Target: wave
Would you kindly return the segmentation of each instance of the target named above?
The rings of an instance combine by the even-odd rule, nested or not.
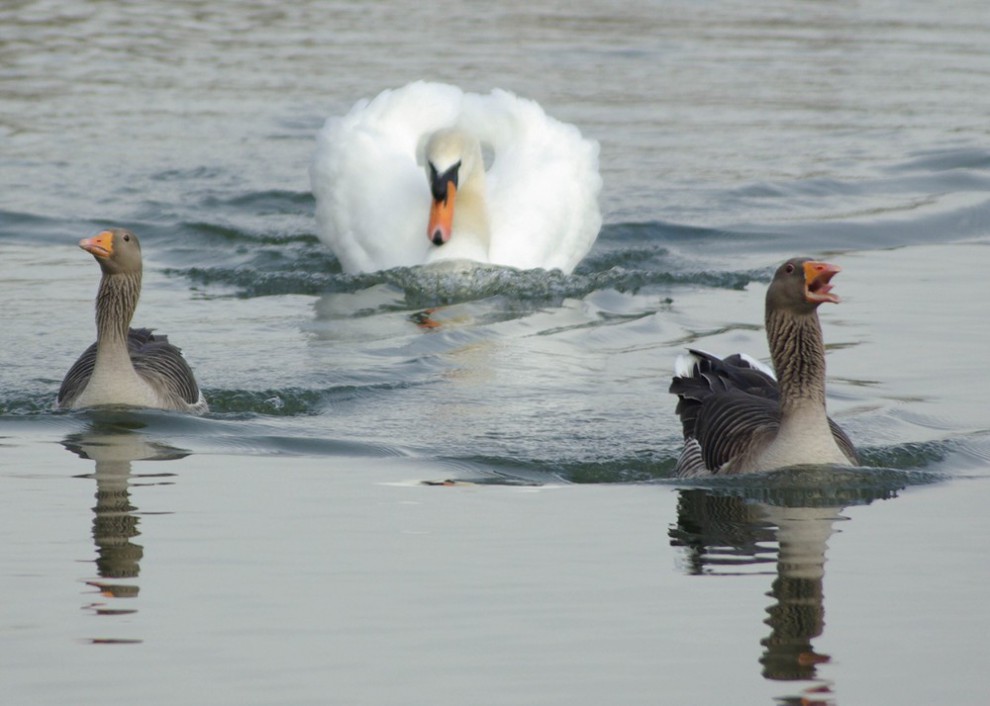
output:
[[[56,398],[55,392],[40,394],[24,394],[17,391],[13,391],[0,397],[0,418],[5,417],[36,416],[53,412]]]
[[[221,295],[248,298],[277,295],[319,295],[356,292],[384,284],[403,293],[405,306],[411,308],[437,306],[503,296],[519,301],[549,303],[603,289],[634,293],[646,288],[691,285],[741,289],[755,279],[768,279],[771,269],[730,271],[706,269],[700,261],[674,254],[667,245],[690,242],[692,238],[730,242],[735,234],[653,222],[618,224],[604,228],[596,248],[572,275],[542,270],[521,271],[506,267],[479,265],[455,270],[445,265],[401,268],[362,274],[344,274],[335,258],[315,236],[309,234],[275,237],[248,234],[204,224],[194,226],[200,252],[207,249],[216,254],[220,246],[230,254],[207,258],[211,265],[171,266],[164,271],[166,275],[186,278],[200,287],[222,289]]]
[[[537,459],[522,459],[481,455],[469,456],[445,457],[444,461],[451,463],[462,474],[449,478],[451,482],[464,481],[485,484],[518,484],[541,485],[564,482],[578,484],[638,483],[672,478],[676,464],[676,456],[659,454],[645,457],[593,460]]]
[[[203,392],[210,405],[210,411],[204,418],[240,420],[262,417],[302,417],[324,414],[330,405],[357,395],[373,392],[382,392],[407,387],[412,383],[380,383],[362,386],[346,385],[323,388],[310,388],[294,387],[259,390],[204,388]],[[90,413],[86,411],[56,410],[55,405],[56,395],[54,391],[37,394],[25,394],[14,391],[6,396],[0,396],[0,418],[48,415],[69,415]],[[113,415],[118,413],[128,420],[135,414],[146,412],[156,414],[155,410],[145,410],[123,407],[117,408],[106,408],[91,413],[103,415],[103,419],[114,419]]]
[[[77,222],[4,211],[0,238],[18,240],[26,233],[25,242],[73,245],[76,238],[107,225],[125,225],[142,233],[149,260],[162,266],[166,276],[184,279],[205,290],[205,296],[252,297],[352,293],[383,284],[401,291],[409,308],[437,306],[498,296],[545,304],[607,288],[627,293],[684,286],[742,289],[753,281],[767,282],[779,258],[800,252],[813,255],[828,250],[853,250],[929,243],[934,236],[941,240],[983,237],[990,228],[990,200],[983,197],[944,204],[906,220],[889,216],[801,219],[780,223],[744,222],[728,228],[706,228],[655,220],[607,224],[593,249],[573,274],[482,266],[458,274],[441,267],[412,267],[355,275],[343,273],[337,260],[312,232],[312,195],[298,192],[270,191],[228,197],[204,196],[198,210],[210,214],[210,220],[189,220],[171,224],[138,220],[127,223]],[[849,184],[807,180],[786,185],[794,198],[809,189],[825,198],[841,198],[851,188]],[[739,198],[756,198],[757,184],[740,189]],[[271,216],[292,216],[289,222],[272,222]]]
[[[119,407],[49,413],[32,417],[0,416],[0,447],[8,438],[19,444],[33,436],[50,439],[53,434],[60,436],[63,446],[79,455],[94,459],[103,458],[175,460],[194,454],[231,454],[320,457],[406,457],[410,452],[383,441],[342,438],[328,433],[323,423],[306,424],[295,421],[287,425],[285,420],[276,416],[223,414],[198,417],[168,411]]]
[[[684,479],[676,478],[677,453],[657,447],[657,452],[626,457],[596,460],[562,459],[525,459],[489,456],[460,456],[443,459],[455,463],[463,474],[449,480],[489,484],[547,484],[563,482],[579,484],[652,483],[705,488],[767,502],[781,501],[785,498],[808,505],[854,504],[892,497],[906,487],[940,482],[949,477],[937,467],[956,450],[956,440],[913,443],[863,450],[864,467],[806,467],[783,469],[766,473]]]
[[[362,428],[351,414],[334,421],[329,409],[369,392],[367,387],[341,386],[322,389],[206,390],[213,409],[205,418],[155,410],[116,408],[63,412],[51,410],[52,395],[0,400],[0,437],[24,438],[25,432],[51,434],[53,427],[63,429],[64,438],[76,446],[95,436],[137,433],[158,444],[190,453],[233,453],[318,456],[422,456],[432,458],[446,474],[442,481],[514,485],[652,483],[691,488],[698,487],[761,502],[809,506],[860,504],[894,496],[906,487],[938,483],[960,474],[945,465],[961,457],[972,459],[974,469],[984,468],[987,454],[984,437],[969,436],[918,443],[913,442],[861,449],[863,468],[805,467],[767,473],[679,480],[675,475],[677,449],[661,442],[632,454],[616,448],[614,457],[597,449],[599,457],[584,455],[580,447],[550,457],[540,456],[540,445],[526,451],[494,455],[459,453],[458,447],[399,448]],[[385,397],[393,385],[370,386]]]

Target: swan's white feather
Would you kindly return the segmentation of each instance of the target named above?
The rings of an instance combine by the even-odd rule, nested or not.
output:
[[[548,117],[538,104],[498,89],[486,95],[465,93],[456,87],[437,83],[417,82],[356,104],[345,116],[330,118],[317,137],[317,149],[310,171],[319,236],[332,249],[346,272],[359,272],[422,264],[445,258],[444,247],[431,244],[427,236],[430,196],[424,165],[424,145],[434,131],[453,126],[473,134],[494,158],[485,175],[491,239],[486,262],[523,269],[542,268],[571,272],[592,247],[602,222],[597,198],[601,188],[597,143],[583,138],[577,128]]]

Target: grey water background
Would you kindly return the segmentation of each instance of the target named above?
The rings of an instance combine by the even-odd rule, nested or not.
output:
[[[986,703],[985,638],[988,630],[990,418],[985,375],[990,224],[990,16],[983,2],[632,2],[628,3],[56,2],[38,0],[0,4],[0,683],[5,704],[92,704],[113,696],[145,704],[423,704]],[[412,269],[347,277],[316,237],[307,168],[319,126],[360,99],[422,78],[484,92],[498,86],[528,97],[600,142],[605,226],[593,251],[573,275],[482,270],[468,283]],[[761,300],[773,266],[796,253],[821,256],[845,268],[834,281],[844,303],[821,311],[829,353],[829,408],[863,450],[869,469],[807,471],[688,485],[671,479],[680,433],[667,387],[674,358],[686,345],[766,357]],[[205,419],[149,412],[52,413],[60,377],[95,334],[91,311],[99,269],[74,243],[108,225],[129,226],[141,234],[147,274],[136,323],[162,330],[184,349],[214,408]]]

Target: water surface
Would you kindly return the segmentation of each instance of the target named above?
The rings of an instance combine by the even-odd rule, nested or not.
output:
[[[982,4],[783,2],[502,4],[189,2],[55,3],[36,0],[0,9],[0,292],[4,300],[0,354],[1,653],[5,699],[14,704],[96,703],[113,691],[141,703],[324,704],[781,703],[986,703],[981,655],[990,620],[983,598],[990,557],[979,537],[987,533],[990,419],[984,388],[986,263],[990,261],[990,70],[985,51],[990,22]],[[483,91],[499,86],[535,100],[601,143],[604,227],[595,248],[573,275],[482,268],[466,280],[413,269],[350,277],[316,238],[307,168],[321,123],[366,96],[421,78]],[[671,478],[681,434],[667,387],[674,358],[685,346],[768,357],[761,323],[764,288],[779,261],[799,253],[823,257],[844,267],[834,283],[844,302],[821,310],[828,351],[830,410],[864,451],[867,469],[789,471],[758,478],[689,484]],[[108,225],[130,226],[142,236],[146,279],[136,322],[166,332],[187,354],[213,406],[205,419],[148,411],[51,412],[63,372],[93,339],[92,305],[99,269],[74,243]]]

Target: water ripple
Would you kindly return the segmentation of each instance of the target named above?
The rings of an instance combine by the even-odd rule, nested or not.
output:
[[[291,294],[318,295],[333,293],[352,293],[383,284],[402,290],[409,308],[437,306],[500,296],[528,302],[557,302],[568,297],[582,297],[595,290],[612,289],[622,292],[635,292],[648,287],[668,287],[687,284],[740,290],[755,279],[765,279],[769,271],[725,271],[705,269],[701,266],[687,267],[664,245],[649,242],[647,234],[659,235],[673,243],[731,239],[732,234],[651,223],[627,223],[605,228],[600,245],[572,276],[559,271],[523,270],[487,265],[455,269],[444,265],[400,268],[361,274],[344,274],[334,256],[312,235],[304,234],[275,238],[248,234],[234,229],[205,224],[188,224],[204,248],[220,245],[231,251],[222,259],[223,264],[166,268],[166,275],[184,277],[201,286],[231,289],[238,298]]]

